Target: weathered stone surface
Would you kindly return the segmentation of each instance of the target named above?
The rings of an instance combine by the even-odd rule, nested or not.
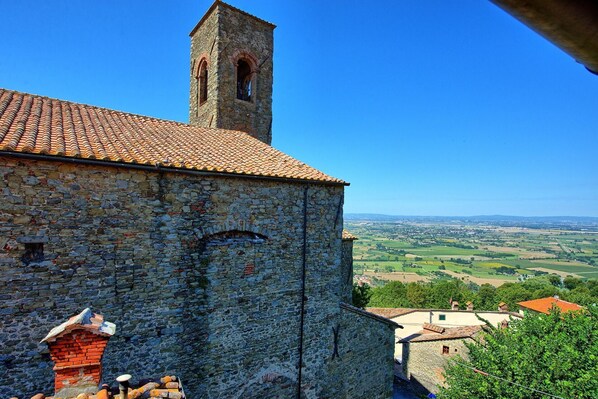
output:
[[[443,372],[448,363],[448,359],[456,355],[468,359],[468,350],[465,344],[467,342],[473,342],[473,338],[462,338],[460,339],[454,339],[427,341],[421,342],[407,342],[403,343],[402,356],[403,361],[402,366],[402,373],[405,378],[416,380],[422,387],[431,392],[437,392],[439,388],[444,382]]]
[[[341,263],[341,273],[340,290],[341,300],[347,303],[352,304],[353,271],[353,240],[342,240]]]
[[[54,377],[47,347],[38,343],[55,324],[89,306],[117,325],[119,330],[107,346],[102,361],[103,381],[112,383],[117,375],[128,372],[138,379],[161,375],[178,375],[188,398],[296,398],[298,387],[302,398],[374,398],[391,397],[393,330],[383,322],[341,309],[340,301],[351,301],[351,243],[341,245],[343,186],[296,182],[193,175],[44,161],[20,160],[0,155],[0,385],[1,395],[26,397],[28,393],[49,390]],[[273,26],[219,1],[192,36],[191,61],[190,124],[241,130],[270,145],[272,124]],[[237,63],[242,59],[251,64],[251,101],[237,99]],[[203,59],[208,62],[208,100],[200,104],[196,68]],[[300,352],[302,357],[300,382],[299,364]],[[104,389],[97,398],[108,396]]]
[[[337,346],[337,355],[331,358],[328,365],[329,375],[337,377],[331,380],[318,397],[329,398],[392,398],[393,371],[394,361],[392,354],[394,346],[394,324],[381,322],[375,318],[364,316],[362,311],[358,312],[348,309],[352,307],[342,307],[341,316],[334,327],[338,333]],[[333,336],[335,332],[331,330],[329,335]],[[334,345],[330,351],[334,354]]]
[[[190,110],[190,123],[201,126],[240,130],[248,133],[267,144],[271,144],[273,64],[273,26],[245,13],[241,13],[220,2],[192,36],[191,55]],[[236,98],[237,88],[237,62],[242,58],[252,64],[252,101],[244,101]],[[206,101],[200,104],[198,71],[199,63],[203,60],[208,61],[208,96]]]
[[[55,174],[54,184],[36,184],[36,204],[29,205],[24,183],[10,192],[23,202],[1,203],[0,224],[11,228],[3,232],[2,240],[16,243],[16,248],[0,249],[0,254],[13,263],[0,262],[0,291],[6,299],[0,301],[0,320],[1,357],[0,392],[22,396],[52,388],[53,374],[45,345],[38,343],[53,326],[88,305],[118,325],[119,331],[107,346],[103,359],[104,381],[111,382],[124,370],[140,378],[154,375],[177,374],[191,397],[214,396],[235,397],[241,393],[249,398],[261,392],[278,392],[280,397],[291,397],[296,390],[299,352],[303,231],[306,227],[306,293],[302,383],[305,397],[321,397],[324,387],[336,385],[337,373],[328,370],[333,348],[332,327],[341,322],[340,302],[342,217],[338,217],[343,195],[343,186],[328,186],[145,172],[122,168],[104,168],[2,158],[2,162],[9,171],[0,182],[0,190],[8,180],[34,176],[42,183]],[[24,249],[18,238],[43,236],[48,238],[44,246],[45,262],[26,265],[20,260]],[[44,213],[43,223],[14,224],[14,216],[35,212]],[[117,188],[116,172],[129,182],[128,190]],[[76,184],[80,189],[69,194],[59,188]],[[103,207],[118,210],[113,214],[92,212]],[[303,226],[303,210],[306,205],[307,225]],[[233,231],[247,232],[236,236],[224,234]],[[60,199],[59,205],[47,201],[52,198]]]

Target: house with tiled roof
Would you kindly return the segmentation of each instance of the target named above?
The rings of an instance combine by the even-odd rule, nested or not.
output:
[[[76,378],[101,371],[101,381],[112,381],[125,370],[135,377],[175,375],[185,382],[185,393],[192,398],[329,397],[387,398],[391,396],[394,329],[398,324],[350,306],[352,265],[347,254],[355,237],[342,236],[344,181],[326,174],[271,147],[274,25],[217,0],[191,32],[189,124],[175,122],[4,89],[0,90],[0,293],[0,393],[8,397],[47,391],[55,379],[52,350],[40,342],[51,328],[88,306],[119,326],[104,348],[101,365],[61,365],[69,368],[69,387],[88,382]]]
[[[466,343],[474,341],[479,333],[483,330],[483,326],[479,325],[454,327],[444,327],[430,323],[424,323],[419,331],[403,338],[400,342],[403,347],[401,364],[397,367],[399,376],[409,381],[413,390],[425,393],[429,392],[436,393],[444,381],[443,373],[448,359],[457,355],[463,358],[467,358],[468,351]]]
[[[530,311],[536,313],[540,313],[549,314],[553,309],[557,309],[563,313],[575,311],[581,311],[583,307],[575,303],[570,302],[562,300],[557,296],[549,297],[526,301],[520,302],[518,304],[520,307],[520,312],[523,313],[526,311]]]
[[[417,333],[422,329],[422,325],[427,324],[440,326],[444,328],[452,328],[484,325],[488,323],[495,327],[499,327],[505,323],[509,323],[512,319],[519,319],[524,316],[518,312],[496,311],[486,311],[474,310],[471,303],[467,310],[451,309],[428,309],[406,308],[379,308],[371,307],[365,309],[375,314],[392,320],[404,328],[395,330],[395,358],[398,362],[402,362],[404,345],[402,344],[402,340]]]

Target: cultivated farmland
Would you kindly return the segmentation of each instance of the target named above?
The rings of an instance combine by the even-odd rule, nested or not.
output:
[[[585,279],[598,278],[598,230],[595,226],[563,225],[553,226],[536,223],[531,226],[506,226],[502,223],[485,222],[414,220],[354,220],[349,218],[345,223],[345,228],[359,238],[354,245],[354,270],[356,275],[363,275],[378,280],[416,281],[419,275],[422,281],[438,278],[457,278],[479,284],[490,283],[497,286],[505,282],[521,281],[532,276],[547,274],[556,274],[562,277],[569,275]]]

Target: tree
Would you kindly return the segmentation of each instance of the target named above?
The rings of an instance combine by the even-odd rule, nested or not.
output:
[[[480,310],[490,310],[495,311],[499,302],[496,297],[496,288],[490,284],[484,282],[481,286],[474,301],[476,308]]]
[[[363,309],[367,306],[369,302],[372,295],[371,289],[368,284],[359,285],[354,282],[352,292],[352,300],[353,306]]]
[[[564,293],[563,299],[584,306],[589,306],[594,304],[598,304],[598,298],[592,296],[588,287],[582,284],[574,289]]]
[[[502,301],[508,304],[510,309],[517,309],[517,303],[531,299],[532,299],[532,295],[525,287],[522,283],[505,283],[496,289],[496,294],[498,301]]]
[[[467,288],[465,284],[461,280],[455,279],[445,280],[435,281],[430,290],[428,302],[428,306],[439,309],[448,309],[451,305],[451,299],[461,303],[465,300]]]
[[[583,281],[581,279],[573,277],[574,276],[567,276],[566,278],[565,276],[563,283],[566,289],[573,290],[576,288],[581,285],[583,285]]]
[[[408,302],[406,298],[406,288],[404,284],[399,281],[392,281],[382,287],[376,288],[373,291],[369,305],[375,307],[404,307],[408,306]]]
[[[409,302],[409,307],[420,308],[425,307],[426,301],[428,294],[428,290],[426,285],[415,282],[409,282],[406,287],[406,297]]]
[[[597,365],[598,353],[598,309],[593,306],[583,313],[573,312],[562,314],[555,308],[550,315],[540,314],[536,315],[528,314],[521,320],[512,321],[511,327],[504,329],[492,329],[478,343],[468,344],[469,351],[468,360],[454,358],[445,372],[446,386],[439,391],[438,398],[455,399],[467,398],[544,399],[551,398],[536,391],[541,391],[564,398],[588,399],[595,398],[598,391]]]

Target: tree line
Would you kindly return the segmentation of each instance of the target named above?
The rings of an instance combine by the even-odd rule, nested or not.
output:
[[[380,287],[354,286],[354,306],[364,307],[415,308],[450,309],[450,300],[459,301],[459,309],[466,309],[466,303],[472,301],[475,310],[497,310],[500,302],[506,303],[511,310],[518,310],[517,302],[558,295],[560,299],[576,303],[583,306],[598,304],[598,280],[593,279],[586,281],[570,276],[563,279],[556,275],[549,275],[531,278],[523,282],[505,283],[498,287],[487,284],[479,285],[471,282],[466,283],[458,279],[436,279],[429,282],[417,282],[403,283],[399,281],[391,281]]]

